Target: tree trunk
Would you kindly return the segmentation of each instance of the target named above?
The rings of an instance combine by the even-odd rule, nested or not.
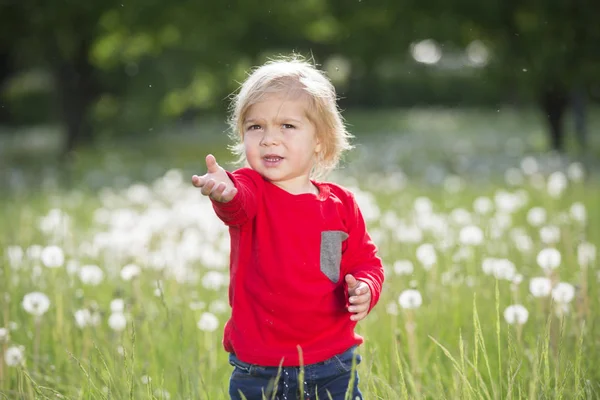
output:
[[[2,50],[4,51],[0,51],[0,94],[4,88],[4,86],[14,71],[12,66],[9,52],[6,50]],[[11,118],[10,111],[6,102],[0,100],[0,125],[7,125],[11,123]]]
[[[98,91],[94,79],[94,67],[88,62],[89,47],[88,43],[82,43],[72,60],[66,60],[57,66],[55,70],[55,75],[58,87],[60,114],[67,133],[63,156],[68,157],[79,145],[93,142],[93,131],[88,118],[89,110],[98,95]]]
[[[568,103],[568,92],[558,85],[552,85],[543,90],[540,101],[542,109],[545,114],[548,124],[551,149],[560,152],[564,152],[564,136],[563,119]]]
[[[580,87],[576,87],[573,91],[572,96],[572,108],[574,121],[574,125],[576,137],[579,146],[584,152],[587,148],[587,134],[586,111],[586,93],[584,89]]]

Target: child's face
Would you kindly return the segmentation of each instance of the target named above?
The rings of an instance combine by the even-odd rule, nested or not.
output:
[[[306,96],[296,96],[288,99],[284,94],[270,94],[262,101],[249,107],[243,124],[245,154],[250,167],[275,184],[291,192],[296,193],[312,190],[309,178],[317,154],[321,146],[316,135],[316,127],[307,117],[307,113],[309,104]]]

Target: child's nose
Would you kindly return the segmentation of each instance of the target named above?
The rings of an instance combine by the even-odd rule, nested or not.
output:
[[[264,130],[264,134],[261,140],[261,145],[265,146],[274,145],[278,144],[280,140],[279,133],[276,129],[271,128],[267,128]]]

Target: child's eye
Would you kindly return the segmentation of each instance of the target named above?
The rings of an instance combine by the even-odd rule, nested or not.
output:
[[[288,124],[283,124],[282,126],[286,129],[294,129],[295,127],[294,125]]]
[[[260,125],[254,124],[256,125],[252,125],[247,128],[247,130],[253,130],[260,129],[261,127]]]

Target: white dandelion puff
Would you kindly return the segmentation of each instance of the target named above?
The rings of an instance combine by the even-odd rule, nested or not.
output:
[[[9,340],[9,330],[6,328],[0,328],[0,343],[7,343]]]
[[[127,318],[126,317],[123,313],[118,312],[116,313],[112,313],[109,318],[108,321],[110,328],[117,332],[120,332],[124,330],[126,326],[127,322]]]
[[[570,208],[570,215],[573,220],[580,223],[585,223],[587,219],[587,213],[586,208],[584,204],[580,202],[574,202]]]
[[[16,245],[12,246],[8,246],[6,253],[8,257],[9,265],[14,269],[18,269],[22,265],[25,253],[22,247]]]
[[[555,269],[559,267],[561,263],[561,253],[557,249],[553,248],[545,248],[540,251],[537,256],[536,260],[539,266],[543,269],[547,271]]]
[[[24,353],[24,347],[20,346],[12,346],[7,348],[4,354],[4,359],[6,364],[11,367],[15,367],[24,364],[25,360]]]
[[[539,171],[539,167],[538,163],[536,159],[530,156],[524,158],[521,162],[521,168],[526,175],[532,175],[538,172]]]
[[[223,286],[227,284],[227,277],[219,271],[209,271],[202,277],[202,286],[207,289],[217,291]]]
[[[577,247],[577,257],[579,265],[583,268],[589,267],[591,264],[595,262],[596,258],[596,249],[595,245],[589,242],[582,242]]]
[[[203,331],[207,332],[211,332],[215,331],[218,327],[219,322],[217,317],[213,314],[209,312],[204,312],[201,316],[197,323],[198,328]]]
[[[547,218],[547,212],[545,208],[539,207],[532,207],[528,212],[526,217],[529,224],[534,227],[538,227],[542,225],[546,222]]]
[[[535,277],[531,278],[529,286],[530,293],[535,297],[539,298],[542,297],[546,297],[550,295],[552,288],[552,283],[550,279],[545,277]]]
[[[585,175],[585,170],[583,166],[580,162],[572,162],[567,169],[567,175],[572,182],[580,182],[584,179]]]
[[[110,304],[110,308],[112,313],[123,313],[124,311],[125,304],[123,299],[117,298],[112,300]]]
[[[529,313],[527,309],[523,306],[519,304],[515,304],[506,308],[504,312],[504,317],[507,323],[514,325],[522,325],[526,323],[528,319]]]
[[[76,324],[79,328],[84,328],[90,324],[91,316],[89,309],[79,309],[74,312],[74,316]]]
[[[214,313],[215,314],[220,314],[225,312],[229,310],[229,306],[227,302],[222,300],[217,299],[211,302],[208,308],[210,312]]]
[[[561,232],[559,227],[552,225],[548,225],[550,226],[545,226],[541,228],[539,232],[542,243],[549,245],[558,243],[560,240]]]
[[[567,178],[564,173],[558,171],[551,174],[548,179],[547,184],[547,191],[550,196],[556,198],[560,197],[566,188],[567,188],[568,182]]]
[[[484,237],[483,232],[478,226],[474,225],[469,225],[464,227],[460,230],[459,237],[460,242],[464,245],[471,246],[475,246],[480,245],[483,241]]]
[[[419,246],[416,251],[416,256],[419,261],[425,269],[429,270],[437,261],[437,255],[435,249],[433,245],[429,243],[424,243]]]
[[[35,316],[39,317],[46,313],[49,308],[50,304],[50,300],[44,293],[38,292],[31,292],[33,293],[26,294],[23,299],[22,305],[26,312]]]
[[[398,304],[394,302],[391,302],[386,305],[386,313],[389,315],[398,315],[399,313]]]
[[[419,214],[431,214],[433,211],[433,206],[432,202],[429,198],[421,196],[416,198],[413,205],[415,211]]]
[[[41,253],[40,258],[42,262],[46,267],[51,268],[56,268],[64,266],[65,259],[63,250],[57,246],[48,246],[43,249]]]
[[[140,274],[141,270],[139,266],[135,264],[126,264],[121,270],[120,274],[121,278],[125,281],[129,281],[136,277]]]
[[[409,260],[396,260],[393,265],[394,273],[397,275],[410,275],[414,272],[414,268],[413,263]]]
[[[93,286],[97,286],[103,281],[104,277],[104,272],[96,265],[85,265],[80,267],[79,271],[79,277],[82,283]]]
[[[402,308],[407,309],[415,309],[419,308],[422,304],[422,298],[421,293],[417,290],[413,289],[409,289],[402,292],[399,297],[398,302]]]
[[[573,285],[563,282],[559,282],[552,290],[552,297],[555,302],[562,304],[566,304],[570,303],[573,299],[575,294],[575,289]]]
[[[482,196],[480,196],[475,199],[473,203],[473,208],[476,213],[482,215],[486,215],[492,212],[494,207],[493,201],[488,197]]]

